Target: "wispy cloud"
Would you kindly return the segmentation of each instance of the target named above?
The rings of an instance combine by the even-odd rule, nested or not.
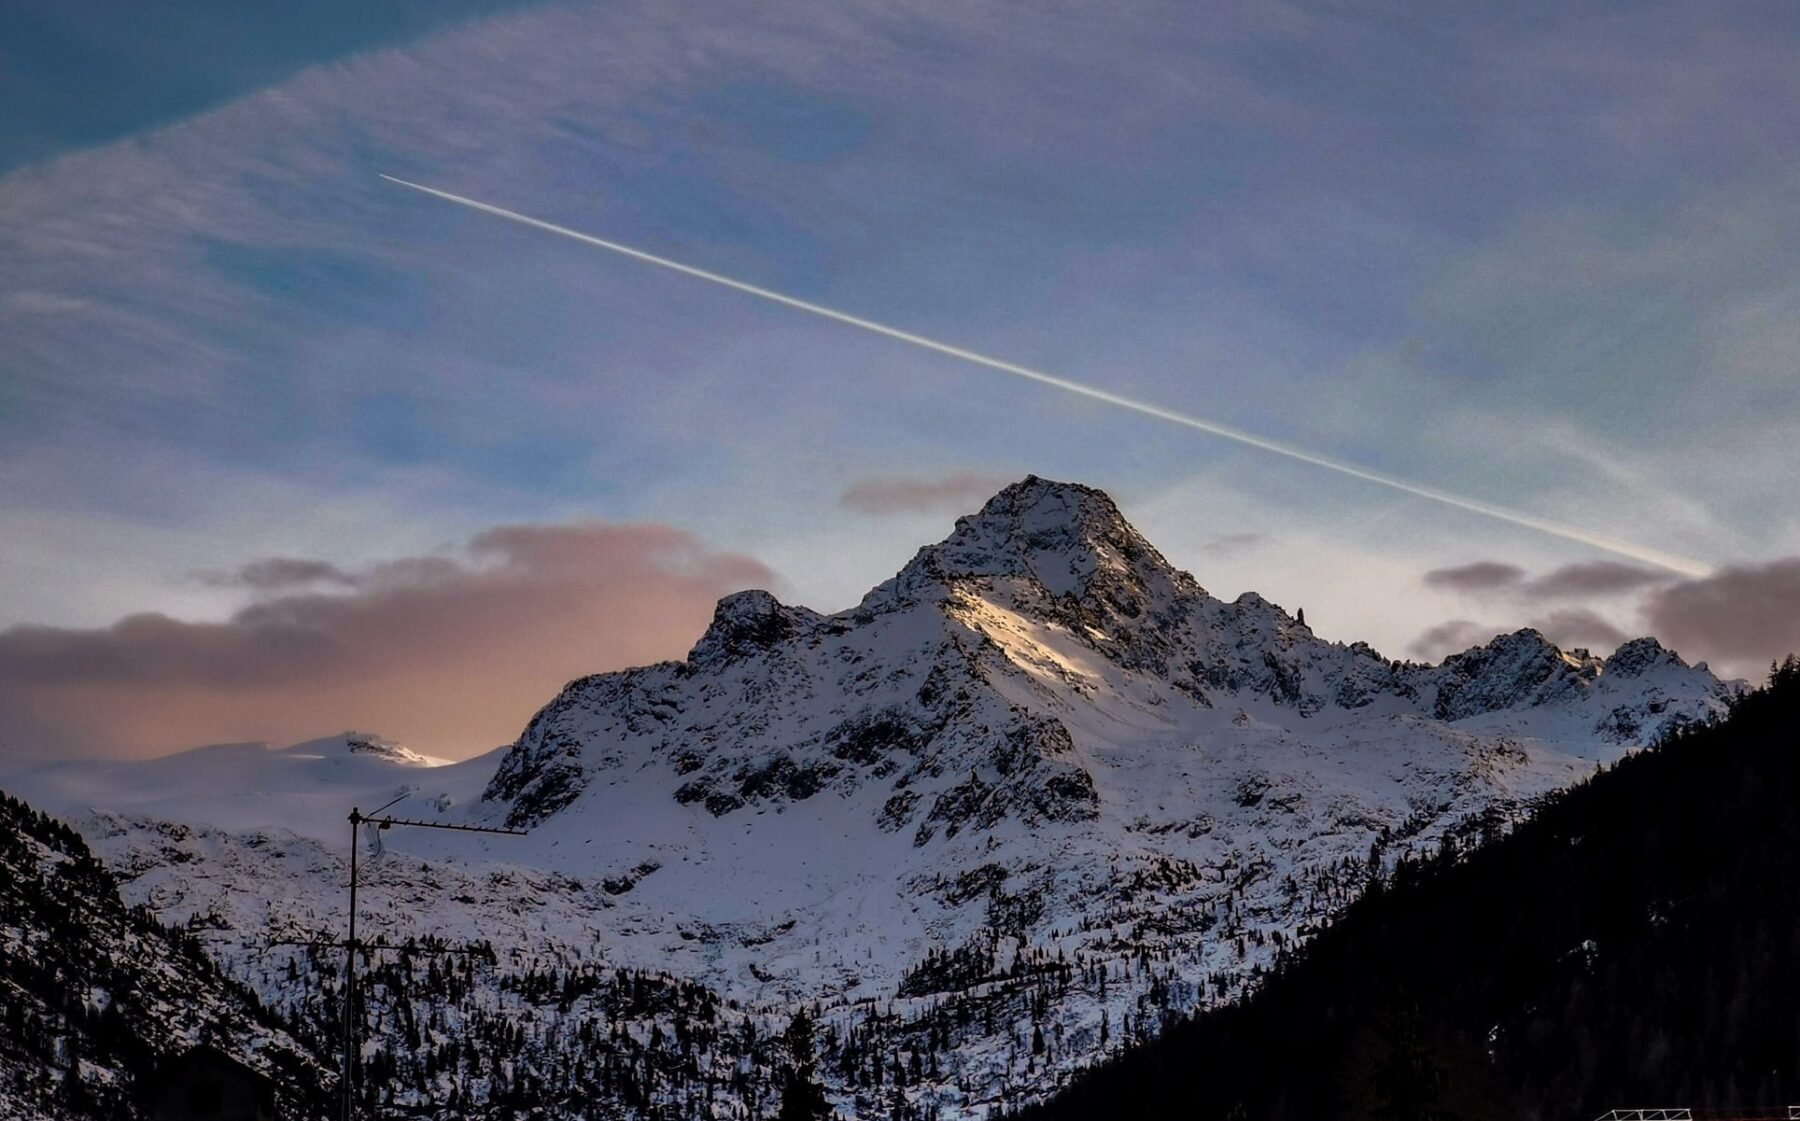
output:
[[[306,5],[216,7],[182,2],[104,9],[85,4],[12,5],[0,10],[0,70],[7,74],[8,97],[0,101],[0,172],[187,116],[281,80],[306,65],[354,50],[369,50],[422,33],[446,22],[492,12],[506,0],[396,0],[372,5],[350,0],[328,0]]]
[[[203,583],[216,587],[243,587],[259,592],[282,591],[319,584],[353,586],[357,583],[357,578],[333,563],[314,559],[274,557],[250,562],[230,571],[211,571],[196,573],[196,577]]]

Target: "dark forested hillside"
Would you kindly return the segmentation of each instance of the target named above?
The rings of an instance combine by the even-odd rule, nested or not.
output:
[[[276,1079],[284,1117],[322,1117],[326,1074],[309,1045],[303,1045],[245,989],[224,977],[193,940],[122,904],[115,881],[71,828],[0,792],[0,1118],[53,1118],[69,1121],[134,1118],[143,1114],[147,1077],[162,1060],[203,1042],[235,1055]]]
[[[1614,1107],[1785,1105],[1800,1098],[1800,671],[1791,657],[1766,688],[1740,699],[1727,719],[1688,730],[1551,800],[1513,835],[1470,852],[1448,851],[1423,864],[1407,864],[1280,968],[1249,1001],[1176,1025],[1163,1038],[1096,1071],[1029,1118],[1045,1120],[1127,1117],[1266,1118],[1295,1121],[1523,1118],[1584,1121]]]
[[[501,968],[490,948],[439,958],[430,946],[383,946],[364,966],[359,1116],[505,1119],[559,1117],[683,1121],[697,1117],[822,1117],[811,1023],[800,1019],[779,1035],[763,1020],[727,1009],[708,989],[668,977],[584,963]],[[341,957],[317,946],[270,948],[270,967],[286,973],[296,997],[288,1009],[265,1007],[249,988],[223,973],[190,930],[168,928],[121,901],[116,880],[71,827],[0,791],[0,1121],[134,1121],[145,1116],[159,1064],[197,1044],[207,1044],[274,1078],[284,1121],[335,1117],[336,1059],[342,1013]],[[913,1117],[901,1096],[887,1116]],[[857,1054],[883,1053],[871,1044]]]

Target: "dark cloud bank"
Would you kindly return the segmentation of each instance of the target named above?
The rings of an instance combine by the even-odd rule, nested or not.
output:
[[[1524,570],[1514,565],[1497,562],[1482,561],[1459,566],[1434,570],[1426,573],[1422,580],[1427,586],[1444,590],[1469,593],[1481,593],[1517,587],[1525,575]]]
[[[1800,556],[1765,563],[1729,566],[1703,578],[1681,579],[1620,562],[1600,561],[1563,566],[1534,579],[1515,565],[1485,561],[1427,572],[1422,581],[1429,587],[1523,608],[1523,618],[1560,645],[1607,649],[1633,636],[1607,617],[1575,601],[1613,599],[1635,593],[1638,632],[1653,635],[1691,660],[1704,660],[1723,675],[1759,680],[1770,662],[1800,651]],[[1457,619],[1427,630],[1409,648],[1413,656],[1436,657],[1490,637],[1495,628]]]
[[[1800,650],[1800,556],[1759,565],[1731,566],[1703,579],[1679,582],[1653,592],[1642,609],[1649,628],[1669,645],[1732,667],[1734,672],[1758,679],[1771,661]]]

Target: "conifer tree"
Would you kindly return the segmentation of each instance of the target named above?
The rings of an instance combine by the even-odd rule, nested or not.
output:
[[[803,1009],[796,1013],[785,1033],[784,1040],[791,1053],[792,1063],[783,1083],[779,1108],[775,1121],[825,1121],[833,1116],[833,1111],[817,1078],[813,1023]]]

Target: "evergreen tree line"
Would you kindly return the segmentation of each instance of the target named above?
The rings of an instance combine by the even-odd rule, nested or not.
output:
[[[1720,720],[1688,728],[1543,802],[1531,819],[1479,846],[1450,840],[1428,858],[1403,858],[1334,924],[1282,959],[1246,1000],[1173,1023],[1161,1037],[1087,1073],[1054,1100],[1019,1115],[1036,1121],[1161,1116],[1283,1121],[1486,1121],[1587,1121],[1610,1109],[1645,1106],[1768,1107],[1800,1103],[1800,881],[1791,868],[1800,847],[1800,663],[1791,657]]]

